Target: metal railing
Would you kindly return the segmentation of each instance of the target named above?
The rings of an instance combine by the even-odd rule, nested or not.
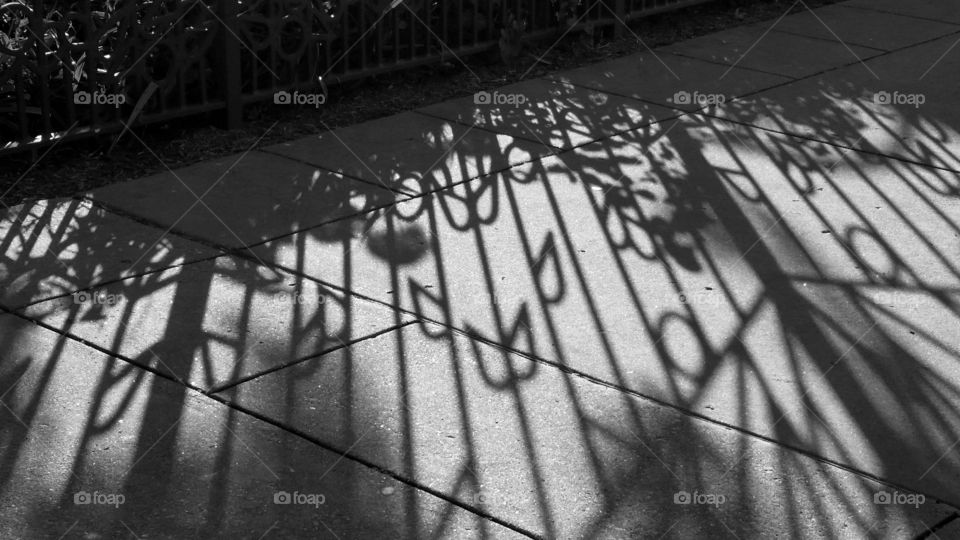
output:
[[[496,47],[509,20],[525,21],[524,39],[557,38],[571,26],[615,25],[658,12],[700,3],[707,0],[337,0],[80,0],[69,2],[50,0],[13,0],[0,6],[0,154],[45,146],[55,141],[121,131],[128,125],[143,125],[211,111],[225,111],[228,128],[240,125],[244,104],[271,99],[278,90],[308,89],[481,52]]]

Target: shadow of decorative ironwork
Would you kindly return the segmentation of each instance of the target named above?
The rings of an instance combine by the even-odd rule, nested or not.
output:
[[[32,473],[46,474],[53,494],[5,511],[30,535],[58,534],[79,522],[77,531],[252,535],[281,522],[291,533],[382,535],[394,523],[400,537],[495,537],[507,532],[546,537],[708,536],[726,528],[740,537],[803,536],[814,531],[870,535],[878,527],[916,526],[915,509],[873,504],[879,479],[957,507],[960,463],[950,448],[960,438],[957,323],[960,276],[955,239],[960,232],[955,172],[832,145],[754,129],[725,119],[761,112],[800,125],[814,109],[822,114],[807,127],[851,143],[879,118],[899,117],[903,129],[930,137],[917,143],[950,164],[956,137],[919,112],[871,107],[842,86],[822,88],[801,106],[759,96],[712,111],[650,123],[658,109],[637,101],[603,109],[581,102],[583,89],[559,86],[559,92],[524,109],[476,107],[484,129],[502,133],[526,127],[527,135],[506,144],[492,135],[431,169],[413,169],[398,155],[377,163],[389,192],[376,208],[274,238],[265,230],[243,248],[205,252],[177,234],[161,243],[107,233],[111,215],[90,201],[41,202],[17,208],[2,243],[7,325],[0,348],[4,404],[19,421],[5,422],[0,458],[0,484],[15,485]],[[114,351],[84,365],[100,369],[74,386],[82,406],[59,441],[73,453],[38,464],[29,463],[62,396],[51,397],[82,351]],[[535,141],[553,148],[553,154],[472,178],[470,160],[528,148]],[[299,193],[284,210],[329,197],[341,209],[370,187],[354,178],[347,189],[328,190],[296,177]],[[270,503],[277,489],[327,490],[330,505],[318,513]],[[129,496],[130,504],[116,509],[76,506],[74,492],[104,485]],[[118,242],[147,255],[128,274],[110,268]],[[51,346],[31,352],[35,320],[62,333]],[[91,288],[120,298],[115,305],[74,302],[72,292]],[[674,497],[698,492],[724,496],[728,504],[684,505]],[[411,146],[445,139],[451,126],[416,134]],[[590,144],[579,138],[609,124],[626,127]],[[266,207],[243,236],[268,227]],[[306,302],[276,301],[281,294],[304,294]],[[204,512],[167,514],[187,503]]]

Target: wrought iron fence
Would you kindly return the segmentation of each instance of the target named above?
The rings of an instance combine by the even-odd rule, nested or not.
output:
[[[228,126],[240,125],[243,105],[274,98],[276,91],[302,90],[481,52],[496,46],[510,21],[524,21],[524,39],[547,38],[584,25],[609,25],[707,0],[105,0],[14,0],[0,5],[0,154],[48,145],[54,141],[120,131],[128,124],[148,124],[210,111],[225,111]]]

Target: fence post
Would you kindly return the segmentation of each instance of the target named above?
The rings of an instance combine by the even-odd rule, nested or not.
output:
[[[218,49],[218,72],[226,108],[226,129],[237,129],[242,123],[242,113],[243,107],[241,91],[241,46],[238,29],[239,0],[217,0],[217,14],[221,26],[217,45]]]
[[[615,12],[618,20],[614,27],[614,37],[620,38],[626,35],[628,28],[625,26],[627,22],[628,12],[626,4],[626,0],[615,0]]]
[[[36,57],[36,71],[38,75],[40,100],[40,108],[42,113],[43,131],[42,139],[47,141],[53,131],[52,126],[53,111],[50,86],[52,80],[48,53],[49,49],[44,42],[46,31],[42,2],[33,2],[33,8],[27,6],[29,30],[34,38],[33,46]],[[22,72],[22,68],[17,67]],[[22,76],[18,73],[17,77]]]

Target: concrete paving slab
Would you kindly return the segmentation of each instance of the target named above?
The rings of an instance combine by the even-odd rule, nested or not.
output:
[[[766,432],[785,442],[791,441],[838,461],[955,503],[960,499],[960,464],[951,449],[960,438],[960,423],[948,410],[957,408],[960,391],[957,361],[960,356],[960,309],[960,213],[954,192],[943,189],[957,178],[940,171],[756,130],[732,129],[730,125],[689,117],[686,132],[700,143],[701,168],[716,171],[723,184],[712,183],[708,193],[718,215],[738,241],[740,252],[764,284],[765,296],[736,338],[758,362],[754,366],[776,399],[765,414],[750,406],[757,423],[772,426]],[[730,392],[719,387],[701,392],[702,397]],[[693,150],[679,153],[695,160]]]
[[[90,192],[90,198],[167,228],[227,247],[236,248],[330,221],[360,211],[391,203],[395,194],[386,189],[350,179],[268,153],[253,151],[197,164],[137,180],[112,185]]]
[[[567,108],[492,111],[474,128],[477,108],[460,100],[427,114],[410,113],[252,153],[212,191],[208,210],[172,174],[96,191],[91,197],[157,225],[155,229],[63,201],[21,209],[5,232],[0,304],[25,314],[131,361],[121,364],[12,315],[0,315],[1,414],[0,535],[110,537],[146,530],[181,536],[293,536],[510,537],[519,531],[549,537],[713,537],[720,529],[738,537],[905,537],[950,534],[960,501],[959,418],[960,206],[955,35],[858,63],[860,49],[802,35],[753,26],[677,44],[678,54],[646,53],[516,86],[545,100],[559,87],[572,98]],[[955,2],[856,2],[824,10],[858,42],[876,35],[887,49],[945,33],[957,10]],[[176,237],[161,238],[165,228],[226,248],[258,244],[254,254],[324,283],[228,256],[178,267],[195,253]],[[212,187],[231,164],[224,160],[187,171],[197,195]],[[721,96],[707,115],[649,124],[650,103],[690,112]],[[281,490],[297,496],[336,493],[303,513],[298,505],[269,505]],[[257,418],[142,371],[145,366],[228,401]],[[579,148],[559,155],[519,133],[525,117],[553,148]],[[149,274],[130,277],[122,267],[146,250]],[[78,491],[100,500],[124,495],[123,505],[77,504]],[[606,98],[592,118],[573,114],[595,95]],[[624,124],[642,128],[589,145]],[[722,55],[749,51],[738,69]],[[885,32],[896,16],[904,19],[901,35]],[[834,71],[789,85],[784,82],[825,69]],[[398,195],[440,191],[392,205]],[[159,232],[160,243],[147,243],[140,233]],[[350,451],[349,459],[318,448]]]
[[[703,277],[687,236],[698,222],[709,227],[698,200],[684,200],[682,169],[668,166],[662,182],[651,173],[672,150],[667,136],[673,125],[656,125],[576,151],[591,155],[591,161],[567,165],[567,160],[556,157],[472,182],[430,197],[408,201],[352,227],[368,231],[345,246],[333,246],[312,237],[325,234],[322,228],[256,247],[254,251],[260,257],[340,286],[350,282],[351,290],[431,319],[464,329],[524,351],[567,359],[595,364],[597,376],[616,381],[622,366],[606,357],[636,358],[655,351],[642,329],[644,322],[630,302],[631,291],[620,286],[623,263],[606,250],[610,243],[638,249],[629,261],[656,291],[676,301],[682,291],[662,291],[660,279],[669,284],[670,274],[660,269],[655,251],[662,234],[683,273],[704,286],[714,282]],[[650,219],[670,223],[688,219],[687,231],[643,229],[635,222],[641,218],[620,207],[637,200]],[[757,289],[757,281],[743,272],[735,275],[744,290]],[[723,238],[723,230],[714,227],[716,237]],[[344,265],[345,257],[356,264]]]
[[[830,69],[860,63],[869,58],[883,53],[881,51],[848,44],[835,43],[803,36],[771,31],[772,21],[754,25],[738,27],[666,46],[657,51],[680,54],[723,64],[761,71],[797,79],[808,77]],[[726,76],[737,76],[732,73]]]
[[[543,143],[561,149],[567,149],[659,121],[675,117],[679,114],[674,110],[557,81],[537,79],[503,87],[489,96],[490,102],[476,103],[478,97],[472,96],[424,107],[421,112],[515,137]],[[479,98],[483,102],[488,96],[484,95]]]
[[[0,456],[0,534],[5,538],[120,538],[132,535],[141,538],[523,538],[513,531],[386,475],[187,389],[9,315],[0,315],[0,380],[4,381],[2,443]]]
[[[113,352],[141,366],[152,368],[204,390],[223,386],[323,351],[339,347],[412,320],[411,316],[397,314],[386,308],[332,291],[311,280],[276,271],[234,257],[223,257],[117,282],[89,291],[83,298],[65,297],[32,305],[25,313],[59,330]]]
[[[955,538],[960,537],[960,516],[957,516],[953,519],[942,528],[935,531],[936,536],[931,536],[934,538]]]
[[[949,36],[907,50],[895,52],[866,62],[870,72],[858,65],[768,91],[725,105],[714,111],[719,116],[776,131],[795,134],[828,143],[906,159],[960,172],[960,110],[956,106],[956,97],[960,90],[960,82],[955,75],[960,69],[960,55],[954,47],[957,38]]]
[[[955,503],[960,502],[960,461],[938,457],[960,438],[960,423],[953,421],[960,385],[953,359],[960,355],[960,343],[946,327],[960,323],[951,306],[960,299],[959,257],[960,219],[950,187],[957,180],[936,170],[851,152],[845,165],[843,150],[822,148],[799,139],[746,144],[765,131],[718,133],[707,119],[655,125],[426,197],[408,201],[352,227],[368,231],[345,246],[323,243],[324,227],[256,247],[258,256],[377,300],[588,376],[766,436]],[[899,329],[887,329],[883,314],[872,311],[874,300],[892,294],[913,311]],[[919,332],[927,318],[947,325]],[[914,425],[935,426],[918,434]],[[922,474],[936,462],[937,474]],[[888,389],[885,379],[903,382]],[[863,308],[846,313],[851,302]],[[944,394],[930,397],[928,386]]]
[[[699,110],[715,102],[714,96],[722,96],[726,102],[740,96],[789,82],[789,78],[736,68],[732,69],[724,65],[658,52],[641,53],[548,76],[552,79],[623,96],[634,98],[687,111]]]
[[[705,538],[728,532],[736,538],[811,537],[856,537],[912,538],[953,511],[928,499],[914,506],[904,506],[906,492],[892,497],[898,504],[875,504],[875,495],[890,492],[890,488],[763,441],[688,416],[478,342],[433,324],[411,326],[240,385],[224,394],[233,402],[338,446],[346,446],[361,456],[461,501],[477,504],[484,511],[546,538]]]
[[[158,270],[216,255],[218,251],[181,238],[163,235],[163,231],[137,223],[94,207],[89,202],[70,199],[52,199],[25,203],[0,210],[0,305],[12,310],[31,303],[74,292],[112,280]]]
[[[883,11],[938,21],[942,21],[960,24],[960,5],[951,0],[914,0],[910,2],[902,2],[898,0],[850,0],[842,4],[846,6]]]
[[[889,51],[907,47],[942,36],[955,33],[960,29],[954,24],[903,16],[881,11],[857,9],[845,3],[841,3],[806,11],[788,16],[769,26],[775,31],[783,31],[850,45],[875,48]]]
[[[790,277],[800,280],[899,285],[920,290],[949,290],[960,285],[960,263],[954,256],[960,247],[960,206],[956,205],[958,182],[957,174],[892,159],[888,159],[705,117],[688,117],[684,122],[692,138],[703,142],[699,153],[744,203],[749,218],[757,218],[756,227],[783,226],[799,250],[814,257],[799,257],[787,249],[771,251],[774,258]],[[773,221],[748,213],[763,206],[765,214],[774,214]]]
[[[411,112],[408,112],[268,147],[263,150],[365,180],[370,183],[414,194],[441,188],[550,154],[552,150],[544,145]]]

